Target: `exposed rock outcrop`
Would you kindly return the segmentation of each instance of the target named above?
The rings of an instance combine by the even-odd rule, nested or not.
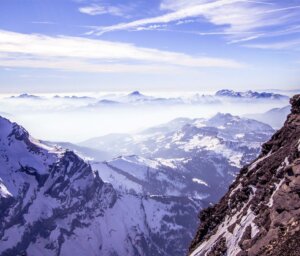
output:
[[[283,127],[272,136],[271,140],[263,145],[261,155],[251,164],[242,168],[235,182],[230,186],[229,190],[219,203],[201,212],[199,216],[201,223],[197,233],[190,247],[190,255],[222,255],[239,256],[270,255],[300,255],[300,139],[300,95],[295,95],[290,101],[292,108]]]

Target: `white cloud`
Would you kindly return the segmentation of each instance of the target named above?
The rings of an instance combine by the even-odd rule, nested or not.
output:
[[[93,4],[89,6],[80,7],[79,10],[82,13],[90,15],[99,15],[108,14],[116,16],[125,16],[125,14],[123,10],[123,8],[115,6],[106,6],[97,4]]]
[[[192,19],[187,19],[185,20],[178,20],[180,21],[176,22],[176,25],[180,25],[185,24],[193,23],[196,21]]]
[[[159,16],[155,17],[142,19],[126,23],[122,23],[106,27],[101,27],[94,31],[90,31],[90,33],[98,34],[99,35],[103,33],[112,31],[121,30],[134,29],[138,27],[154,24],[163,24],[181,20],[187,18],[197,17],[206,13],[213,9],[218,7],[222,7],[229,4],[241,1],[239,0],[218,0],[220,1],[215,1],[211,3],[207,3],[199,5],[191,5],[193,6],[188,5],[187,7]]]
[[[137,31],[148,30],[165,30],[166,26],[165,24],[155,24],[153,25],[145,26],[137,27],[136,29]]]
[[[21,57],[13,59],[9,57],[5,59],[0,58],[0,66],[15,68],[19,67],[32,68],[36,69],[37,68],[54,69],[59,70],[80,72],[95,73],[133,73],[169,73],[174,71],[178,72],[179,68],[167,66],[159,65],[137,65],[129,64],[131,65],[121,64],[95,64],[78,60],[67,60],[52,58],[33,58],[29,59],[22,56]]]
[[[136,30],[137,28],[151,25],[168,24],[174,22],[179,23],[189,19],[199,17],[203,18],[208,22],[215,25],[219,29],[218,33],[225,35],[230,42],[234,43],[252,40],[260,37],[264,37],[268,32],[275,33],[278,29],[282,30],[282,26],[290,26],[293,22],[300,21],[299,12],[300,6],[290,5],[285,2],[279,3],[275,1],[270,1],[266,2],[262,1],[240,0],[162,0],[160,7],[161,11],[167,11],[167,13],[159,16],[141,19],[129,22],[117,24],[105,27],[99,27],[87,33],[99,35],[108,32],[120,30]],[[211,33],[217,34],[211,31],[197,31],[207,35]]]
[[[194,7],[192,6],[208,3],[213,1],[207,0],[162,0],[161,5],[160,3],[160,8],[163,10],[170,10],[177,11],[181,9],[189,7]]]
[[[70,37],[62,36],[54,37],[36,34],[24,34],[0,30],[0,66],[9,67],[52,68],[88,72],[160,72],[169,70],[176,67],[198,68],[207,67],[234,68],[242,67],[244,65],[234,60],[220,58],[191,56],[187,54],[148,48],[138,47],[132,44],[114,42],[76,37]]]
[[[89,5],[83,6],[79,8],[79,12],[89,15],[95,16],[96,15],[102,15],[107,14],[115,16],[119,16],[125,18],[129,18],[131,17],[131,13],[137,8],[138,4],[134,2],[124,4],[122,3],[114,5],[110,4],[109,1],[103,1],[98,0],[97,3],[94,3]]]

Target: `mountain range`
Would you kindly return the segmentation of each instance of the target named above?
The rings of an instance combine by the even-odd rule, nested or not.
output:
[[[42,97],[31,94],[25,93],[15,96],[12,96],[9,98],[14,99],[30,99],[37,100],[42,99]]]
[[[269,125],[253,120],[220,113],[209,119],[197,119],[179,118],[165,124],[147,129],[135,134],[113,134],[88,140],[80,144],[79,146],[108,153],[113,158],[103,162],[96,158],[89,161],[93,168],[101,171],[100,176],[122,191],[144,194],[183,195],[201,199],[210,202],[215,202],[225,193],[226,189],[233,180],[240,167],[253,159],[259,154],[261,144],[270,138],[274,131]]]
[[[281,100],[287,99],[290,97],[280,94],[278,94],[270,92],[258,92],[249,90],[244,92],[239,92],[231,90],[225,89],[221,90],[220,90],[215,93],[215,96],[221,97],[225,97],[241,99],[262,99]]]
[[[46,100],[53,99],[70,100],[79,101],[79,100],[87,102],[87,107],[101,107],[102,105],[125,104],[133,105],[140,104],[155,104],[153,105],[161,104],[165,105],[200,104],[221,104],[225,99],[226,101],[239,99],[242,103],[244,99],[246,102],[250,99],[269,101],[276,101],[274,100],[283,101],[288,101],[289,97],[285,95],[276,93],[268,92],[261,92],[251,91],[239,92],[227,89],[217,91],[215,94],[202,94],[196,93],[188,96],[174,97],[161,97],[146,95],[138,91],[134,91],[128,94],[124,93],[118,93],[105,95],[98,97],[83,96],[69,95],[62,96],[56,95],[51,98],[43,96],[44,97],[25,93],[19,95],[11,96],[10,99],[28,99],[26,100],[35,99]]]

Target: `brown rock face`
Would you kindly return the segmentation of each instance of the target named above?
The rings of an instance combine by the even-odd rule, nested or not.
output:
[[[291,106],[292,104],[292,108],[291,110],[292,114],[300,114],[300,95],[296,95],[290,100]]]
[[[271,140],[263,145],[261,155],[251,164],[242,168],[236,180],[230,187],[228,192],[216,205],[201,212],[200,217],[201,223],[197,233],[190,247],[190,255],[209,255],[250,256],[263,255],[286,256],[300,255],[300,95],[295,95],[290,101],[292,106],[291,113],[288,117],[283,127],[272,136]]]

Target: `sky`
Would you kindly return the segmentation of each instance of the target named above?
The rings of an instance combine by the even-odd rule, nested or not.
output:
[[[0,93],[34,93],[124,91],[138,90],[143,91],[205,91],[226,88],[238,90],[300,89],[300,0],[140,0],[0,0]]]

